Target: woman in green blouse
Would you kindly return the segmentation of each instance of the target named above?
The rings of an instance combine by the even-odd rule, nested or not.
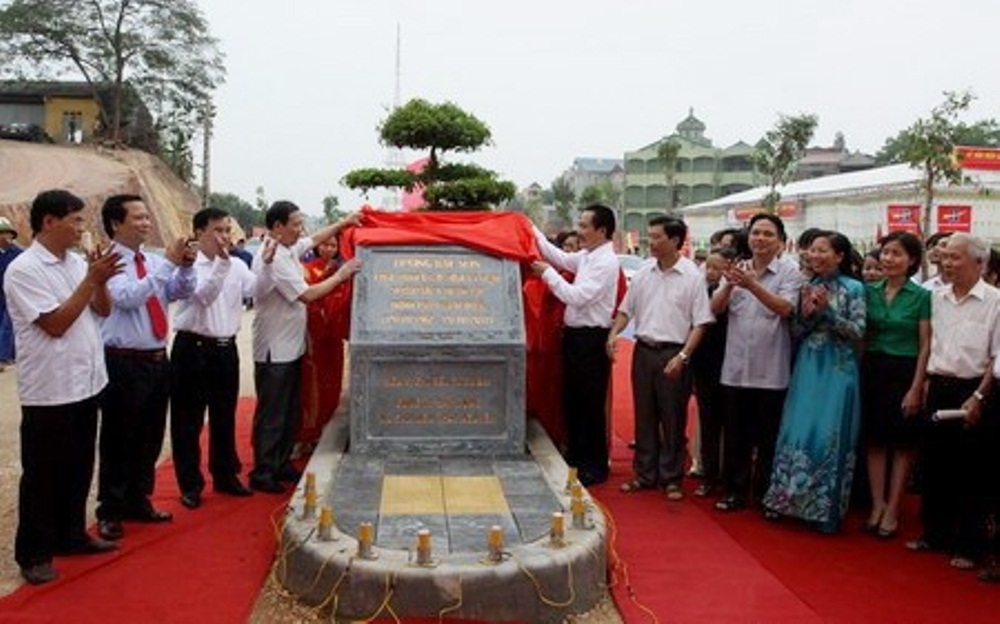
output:
[[[925,374],[930,345],[931,293],[910,280],[921,266],[923,246],[917,237],[907,232],[892,232],[882,240],[880,260],[885,279],[866,285],[867,311],[867,327],[862,394],[863,426],[868,446],[867,462],[873,507],[865,528],[885,540],[897,534],[900,502],[916,452],[919,432],[919,413],[923,406]]]

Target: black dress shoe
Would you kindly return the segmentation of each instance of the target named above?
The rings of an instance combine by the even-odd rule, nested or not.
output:
[[[250,479],[250,487],[255,490],[267,493],[277,494],[281,494],[285,493],[285,487],[276,481],[269,479]]]
[[[290,464],[287,464],[278,471],[277,478],[278,482],[291,482],[296,483],[302,478],[302,473]]]
[[[97,538],[90,538],[88,535],[88,539],[64,548],[56,548],[56,554],[64,556],[87,555],[103,554],[119,549],[118,544],[113,541]]]
[[[98,533],[101,538],[105,540],[114,541],[120,540],[124,535],[124,529],[121,521],[112,519],[107,519],[98,521]]]
[[[158,510],[148,507],[126,515],[126,519],[142,523],[160,523],[172,521],[173,516],[170,512]]]
[[[183,506],[189,509],[196,509],[201,506],[201,495],[195,491],[191,493],[185,493],[180,497],[180,501]]]
[[[237,479],[234,476],[232,479],[214,483],[213,487],[216,492],[232,496],[241,497],[251,496],[252,492]]]
[[[37,564],[26,568],[21,568],[21,576],[30,584],[35,585],[39,585],[50,582],[58,578],[58,573],[52,567],[49,562]]]

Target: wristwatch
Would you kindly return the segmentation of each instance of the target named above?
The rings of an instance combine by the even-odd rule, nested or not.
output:
[[[678,353],[679,358],[680,357],[683,364],[687,364],[689,362],[690,356],[683,350]]]
[[[975,398],[981,403],[985,402],[986,398],[986,397],[983,393],[978,390],[980,389],[977,389],[972,393],[974,398]]]

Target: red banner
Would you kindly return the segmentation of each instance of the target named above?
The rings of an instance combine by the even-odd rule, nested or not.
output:
[[[921,210],[920,206],[916,204],[910,205],[887,205],[887,220],[889,232],[898,231],[905,231],[920,235],[920,226],[919,222],[920,218]]]
[[[960,146],[956,146],[954,154],[956,158],[963,169],[990,170],[1000,170],[1000,148]]]
[[[972,210],[972,206],[966,205],[939,205],[937,208],[937,231],[942,232],[963,232],[967,233],[971,231]]]
[[[774,213],[782,219],[792,219],[797,218],[802,215],[801,203],[797,201],[779,202],[774,208]],[[764,207],[760,206],[751,206],[753,207],[738,208],[733,211],[733,216],[735,220],[744,223],[748,221],[755,215],[765,211]]]

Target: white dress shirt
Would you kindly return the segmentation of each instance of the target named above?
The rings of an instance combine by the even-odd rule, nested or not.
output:
[[[932,293],[931,323],[932,336],[927,373],[967,379],[982,377],[990,365],[990,359],[1000,353],[1000,291],[980,279],[961,301],[956,298],[951,284]]]
[[[535,234],[539,249],[547,262],[575,274],[574,282],[570,283],[553,267],[548,268],[541,277],[558,299],[566,304],[564,323],[567,327],[598,327],[611,328],[616,301],[620,265],[611,242],[607,242],[594,249],[568,253],[553,245],[536,227]]]
[[[295,361],[305,353],[306,341],[307,305],[298,299],[308,287],[299,258],[314,245],[311,238],[304,237],[290,247],[278,245],[271,265],[265,265],[261,254],[256,254],[253,263],[253,271],[258,277],[258,290],[255,302],[256,314],[253,321],[253,354],[255,362],[287,363]]]
[[[689,259],[682,256],[669,269],[661,270],[654,258],[648,260],[635,272],[620,310],[635,322],[635,335],[640,340],[657,343],[666,343],[684,344],[693,327],[715,322],[711,312],[705,279],[697,265]]]
[[[179,301],[174,313],[174,326],[177,331],[185,331],[216,338],[231,338],[239,332],[244,298],[254,297],[257,280],[255,276],[241,259],[230,256],[225,258],[218,256],[211,260],[200,251],[193,265],[195,274],[196,286],[190,297]]]
[[[61,337],[54,337],[44,331],[36,322],[43,314],[55,311],[68,299],[86,276],[88,263],[76,253],[68,252],[60,260],[36,240],[13,261],[5,274],[4,289],[15,334],[18,370],[18,387],[21,404],[31,406],[67,405],[96,396],[108,382],[98,316],[88,305]]]

